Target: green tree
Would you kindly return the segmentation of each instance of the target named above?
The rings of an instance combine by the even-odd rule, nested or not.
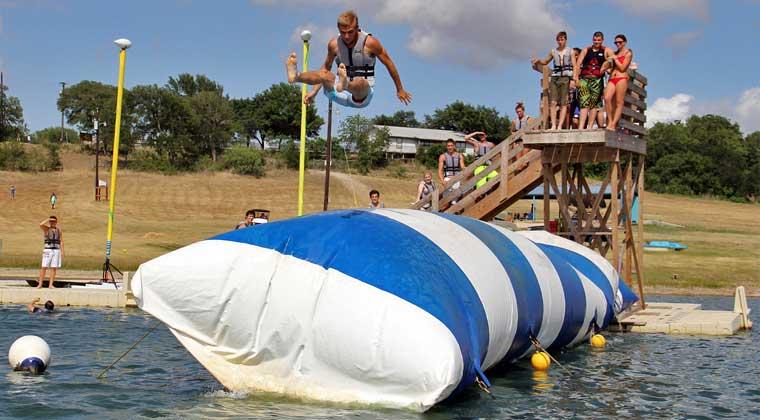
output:
[[[213,91],[203,91],[190,98],[190,104],[196,116],[196,120],[197,124],[194,128],[194,135],[203,153],[210,153],[213,162],[217,162],[217,153],[221,152],[229,143],[235,128],[235,122],[234,113],[229,100],[218,93]]]
[[[725,197],[739,197],[743,195],[742,189],[748,189],[746,182],[748,163],[748,149],[738,126],[720,115],[691,116],[685,123],[658,123],[648,131],[647,144],[647,188],[659,192],[702,195],[707,194]]]
[[[457,101],[448,105],[442,109],[436,109],[432,115],[426,115],[424,125],[429,128],[437,129],[450,130],[466,133],[477,131],[483,131],[487,133],[488,140],[496,143],[508,137],[510,130],[510,120],[506,115],[502,117],[495,108],[490,108],[480,105],[474,106],[461,101]]]
[[[99,131],[102,143],[105,151],[112,150],[114,134],[116,101],[117,90],[115,86],[109,85],[94,81],[84,80],[67,88],[57,101],[58,110],[63,112],[68,124],[76,126],[81,131],[90,132],[94,130],[94,122],[97,118],[103,124]],[[120,143],[120,153],[129,153],[134,146],[136,137],[132,135],[132,119],[133,111],[131,107],[131,96],[129,91],[125,89],[122,107]]]
[[[360,115],[353,115],[343,120],[340,124],[339,135],[341,143],[347,145],[357,153],[357,168],[361,173],[366,174],[372,169],[386,165],[385,151],[387,147],[390,136],[390,131],[386,128],[375,129],[371,120]]]
[[[26,128],[23,117],[23,109],[19,98],[12,96],[8,96],[6,92],[9,87],[4,84],[0,90],[0,142],[5,140],[14,139],[26,134]]]
[[[188,73],[181,73],[176,78],[170,77],[166,85],[167,88],[178,95],[187,96],[194,96],[202,92],[214,92],[223,97],[224,92],[222,85],[208,78],[207,76],[199,74],[194,76]]]
[[[240,128],[248,138],[256,138],[263,147],[265,140],[272,138],[283,139],[298,139],[300,135],[301,107],[301,93],[298,87],[285,83],[281,83],[273,85],[251,98],[233,100],[233,105]],[[312,104],[307,107],[307,121],[306,136],[312,137],[317,135],[324,121],[317,113],[316,107]]]
[[[179,95],[167,88],[154,85],[134,87],[131,92],[134,114],[134,127],[136,135],[154,148],[160,155],[165,156],[172,164],[178,168],[191,166],[199,157],[200,149],[193,138],[193,130],[198,125],[197,116],[191,106],[188,98]]]
[[[749,135],[745,138],[746,156],[746,168],[744,172],[742,185],[739,188],[742,195],[749,201],[756,202],[760,196],[760,130]]]
[[[441,154],[446,153],[446,148],[445,144],[436,144],[427,147],[423,147],[418,150],[415,157],[416,161],[425,167],[429,169],[438,169],[438,160]]]
[[[47,143],[59,143],[61,136],[61,128],[56,126],[52,126],[37,131],[31,134],[31,141],[36,144]],[[79,143],[79,132],[70,128],[65,128],[65,137],[69,143]]]
[[[414,111],[405,111],[401,110],[389,116],[382,114],[374,117],[373,124],[378,125],[405,127],[411,127],[416,128],[421,127],[420,122],[416,119]]]

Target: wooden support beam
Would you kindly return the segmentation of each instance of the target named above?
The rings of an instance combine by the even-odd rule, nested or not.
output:
[[[619,273],[621,267],[620,266],[619,232],[619,217],[620,209],[619,200],[618,196],[619,192],[619,152],[618,157],[615,161],[610,163],[611,202],[609,208],[612,214],[612,223],[610,227],[612,234],[612,259],[613,265]]]
[[[637,268],[638,278],[638,285],[640,297],[642,301],[642,307],[645,307],[643,282],[644,274],[644,255],[643,251],[644,235],[644,221],[643,208],[644,186],[645,157],[641,156],[638,156],[638,178],[637,182],[638,204],[637,241],[636,239],[638,262]]]
[[[645,101],[635,98],[631,95],[625,95],[624,99],[624,103],[627,105],[634,106],[640,110],[642,111],[647,109],[647,105]]]
[[[642,136],[646,134],[646,130],[643,126],[637,125],[628,121],[622,119],[620,120],[619,121],[619,126],[628,130],[634,133]]]
[[[550,184],[549,177],[554,176],[551,168],[551,164],[545,163],[542,164],[543,184],[543,205],[544,227],[546,231],[550,230],[549,222],[550,224]]]
[[[628,153],[624,178],[624,187],[623,191],[624,201],[623,205],[624,209],[623,215],[626,220],[626,236],[632,238],[633,232],[629,229],[631,216],[631,202],[633,190],[632,172],[633,166],[632,155]],[[627,284],[633,284],[632,273],[632,250],[633,241],[625,241],[625,252],[624,275]]]
[[[628,69],[628,75],[632,78],[630,79],[635,80],[644,85],[644,86],[648,84],[648,82],[647,78],[639,73],[638,71],[630,69],[629,71]]]
[[[635,122],[643,125],[646,121],[646,117],[644,113],[624,106],[622,109],[622,115],[631,118]]]
[[[629,91],[636,93],[639,97],[641,99],[643,99],[647,97],[647,93],[644,87],[638,86],[637,84],[633,83],[629,83],[628,88]]]

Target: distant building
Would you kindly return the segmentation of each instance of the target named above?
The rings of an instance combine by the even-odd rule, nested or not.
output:
[[[453,131],[422,128],[414,128],[390,126],[374,125],[375,129],[386,127],[390,132],[390,139],[386,151],[390,158],[406,159],[410,159],[415,157],[419,149],[439,144],[445,144],[448,139],[453,139],[456,143],[458,150],[466,154],[474,154],[474,150],[472,146],[464,141],[464,134]]]

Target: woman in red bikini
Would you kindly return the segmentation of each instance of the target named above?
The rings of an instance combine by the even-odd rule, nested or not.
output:
[[[628,74],[628,70],[633,58],[633,52],[626,47],[627,43],[626,37],[619,33],[615,38],[615,43],[617,50],[614,55],[607,60],[601,69],[604,71],[612,71],[604,95],[606,112],[607,116],[607,130],[615,131],[617,128],[617,124],[621,117],[624,104],[624,99],[627,89],[629,81]]]

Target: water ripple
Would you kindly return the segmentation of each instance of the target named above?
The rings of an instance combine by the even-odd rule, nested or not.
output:
[[[602,352],[583,346],[555,355],[571,374],[555,368],[546,373],[535,373],[526,361],[488,371],[496,398],[488,398],[473,388],[421,415],[411,412],[304,402],[266,394],[228,392],[201,367],[164,327],[160,327],[100,380],[95,377],[153,324],[153,318],[138,310],[63,309],[51,316],[29,316],[22,306],[0,306],[0,352],[5,352],[16,337],[32,333],[45,337],[53,349],[53,365],[46,374],[36,377],[10,372],[7,366],[0,377],[0,417],[29,418],[171,418],[194,419],[219,418],[323,419],[344,418],[368,419],[529,418],[609,418],[632,417],[683,418],[760,417],[760,354],[756,350],[760,341],[756,330],[725,338],[632,334],[608,334],[608,347]],[[705,308],[732,308],[731,298],[672,298],[667,300],[703,303]],[[760,314],[760,300],[751,300],[750,306]]]

